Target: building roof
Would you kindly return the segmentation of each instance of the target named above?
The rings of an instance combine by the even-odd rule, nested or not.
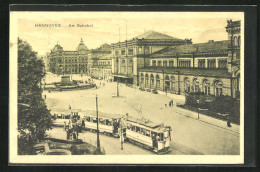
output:
[[[142,34],[135,37],[133,38],[142,39],[171,39],[182,40],[165,34],[154,31],[149,31],[147,32],[146,32]]]
[[[82,37],[79,45],[78,44],[77,51],[82,51],[82,50],[86,51],[87,49],[87,48],[82,39]]]
[[[178,74],[178,70],[179,71],[181,75],[190,75],[197,76],[214,77],[230,77],[231,75],[228,71],[227,69],[211,68],[178,68],[160,67],[149,67],[141,69],[140,68],[140,72],[150,72],[159,73],[163,73],[164,70],[164,74]],[[153,77],[156,78],[156,76]],[[163,72],[162,70],[163,68]]]
[[[102,53],[106,52],[107,53],[111,53],[112,49],[111,50],[111,45],[110,45],[106,43],[104,44],[103,44],[99,47],[97,48],[92,50],[91,52],[96,53],[102,52]]]
[[[80,109],[74,109],[60,108],[54,108],[50,110],[52,114],[53,113],[68,113],[75,112],[79,112],[82,110]]]
[[[207,53],[220,53],[227,52],[228,50],[228,46],[230,42],[229,40],[225,40],[223,41],[217,41],[215,42],[213,41],[205,43],[192,44],[176,46],[172,47],[168,47],[152,54],[151,57],[166,56],[176,56],[177,54],[180,55],[189,54],[196,53],[194,54]]]
[[[63,47],[62,47],[59,45],[57,43],[53,49],[53,52],[63,51]]]
[[[156,123],[153,122],[147,119],[140,118],[128,117],[126,121],[128,121],[136,123],[140,125],[146,126],[147,127],[151,128],[155,129],[154,128],[162,126],[162,124]]]
[[[100,112],[100,111],[98,112],[99,118],[115,119],[121,118],[124,116],[119,114],[115,114]],[[88,110],[84,111],[78,113],[81,115],[85,116],[89,116],[96,117],[97,116],[96,111]]]

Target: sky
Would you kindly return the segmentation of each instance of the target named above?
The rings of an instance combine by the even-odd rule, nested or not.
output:
[[[17,15],[17,31],[20,38],[28,42],[39,55],[44,55],[52,49],[57,43],[62,46],[64,50],[75,51],[82,37],[84,43],[90,50],[98,47],[104,43],[115,43],[119,41],[119,34],[120,36],[120,41],[124,41],[126,39],[130,39],[143,33],[151,30],[166,34],[178,38],[183,39],[187,38],[192,39],[192,43],[199,43],[206,42],[209,40],[219,41],[228,39],[225,28],[229,19],[236,20],[240,19],[241,17],[235,13],[227,13],[223,14],[215,13],[186,13],[166,12],[162,13],[156,12],[129,12],[75,12],[59,13],[47,12],[43,13],[31,12],[29,13]],[[35,27],[35,24],[61,24],[61,27]],[[92,25],[94,27],[69,27],[69,24],[77,25],[78,24]]]

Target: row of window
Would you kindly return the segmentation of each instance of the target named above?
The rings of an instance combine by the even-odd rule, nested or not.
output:
[[[77,66],[82,67],[86,67],[88,65],[82,64],[83,65],[79,64],[80,65],[74,64],[76,65],[70,64],[72,65],[65,65],[65,67],[79,67]],[[59,66],[62,67],[62,65]]]
[[[144,128],[139,127],[134,125],[128,124],[127,125],[127,129],[132,131],[136,132],[145,136],[151,137],[152,135],[152,138],[156,138],[156,136],[158,141],[163,141],[163,133],[157,133]]]
[[[240,46],[241,42],[241,40],[240,36],[236,37],[237,36],[234,36],[232,42],[233,40],[233,45],[238,46]]]
[[[152,61],[152,66],[156,66],[160,67],[161,66],[168,67],[166,66],[173,67],[174,65],[174,61],[169,61],[169,66],[166,60],[164,62],[163,60],[163,65],[162,65],[162,61],[157,61],[157,65],[155,60]],[[179,67],[187,67],[187,68],[191,67],[191,60],[179,60]],[[218,68],[226,68],[227,66],[227,60],[225,59],[219,59],[218,62]],[[210,68],[216,68],[216,59],[209,59],[207,62],[207,67]],[[198,62],[198,67],[201,68],[205,68],[206,66],[206,60],[204,59],[199,59]]]
[[[128,55],[133,55],[133,49],[128,49]],[[126,52],[124,48],[122,51],[121,49],[121,55],[125,55]],[[116,50],[115,53],[115,55],[118,55],[118,50]]]
[[[97,63],[100,65],[110,65],[110,61],[104,62],[106,61],[101,61]]]
[[[110,126],[113,126],[113,120],[111,119],[107,119],[99,118],[99,124]],[[88,122],[97,123],[97,118],[90,117],[86,117],[85,120]],[[115,120],[114,122],[116,122]]]

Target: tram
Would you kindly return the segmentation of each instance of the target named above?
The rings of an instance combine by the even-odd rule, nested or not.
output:
[[[59,126],[64,126],[64,123],[69,123],[69,122],[73,117],[77,117],[78,121],[80,119],[79,112],[81,112],[81,109],[72,109],[58,108],[54,108],[50,110],[50,112],[54,120],[54,125]]]
[[[171,132],[172,130],[170,126],[165,126],[162,124],[158,124],[153,122],[149,120],[142,119],[138,119],[133,117],[126,117],[125,121],[126,129],[126,141],[128,141],[141,147],[152,151],[159,154],[163,154],[168,152],[169,150],[169,146],[171,139]]]
[[[120,124],[123,117],[123,115],[116,114],[112,114],[100,112],[98,112],[99,126],[99,132],[107,135],[111,135],[115,137],[119,137],[119,133],[122,132],[119,130],[121,125]],[[96,132],[97,128],[97,116],[96,111],[81,111],[83,112],[79,112],[79,114],[82,118],[84,122],[85,128],[93,132]]]

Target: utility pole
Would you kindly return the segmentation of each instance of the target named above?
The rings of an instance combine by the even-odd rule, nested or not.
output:
[[[121,49],[120,46],[120,26],[119,29],[119,39],[118,50],[117,63],[117,97],[119,97],[119,75],[118,77],[119,71],[119,54]]]
[[[96,106],[97,120],[97,150],[100,154],[100,145],[99,132],[99,124],[98,111],[98,98],[96,94]]]
[[[120,119],[120,128],[121,132],[120,130],[121,135],[120,133],[121,137],[121,150],[123,150],[123,138],[124,140],[123,136],[123,132],[122,123],[122,119]]]

